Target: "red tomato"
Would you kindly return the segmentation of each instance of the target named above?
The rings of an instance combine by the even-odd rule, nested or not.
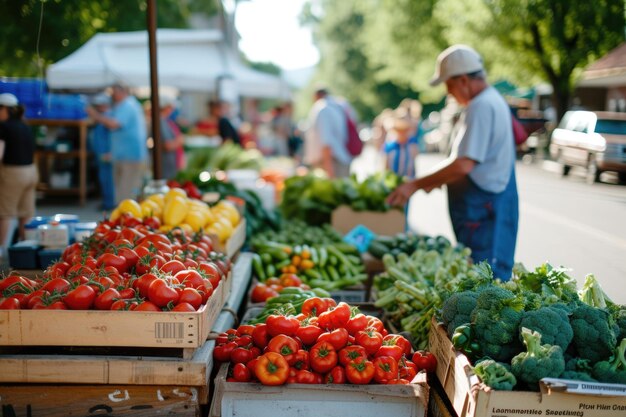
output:
[[[160,268],[160,272],[176,275],[177,273],[186,269],[185,265],[180,261],[176,260],[171,260],[167,262]]]
[[[144,301],[140,303],[139,303],[134,310],[135,311],[151,311],[158,312],[162,311],[159,307],[152,302],[150,301]]]
[[[367,384],[371,381],[374,376],[375,370],[373,363],[369,361],[365,360],[358,362],[353,362],[349,363],[346,367],[346,378],[350,383],[355,384]]]
[[[267,332],[267,325],[263,323],[261,324],[257,324],[251,335],[255,346],[263,350],[267,345],[270,339],[270,337]]]
[[[118,270],[121,274],[122,272],[126,272],[128,268],[127,261],[123,256],[116,255],[112,253],[104,253],[98,257],[97,262],[97,267],[103,266],[111,266]]]
[[[345,327],[348,322],[350,318],[350,306],[344,302],[340,302],[337,306],[333,307],[329,307],[327,311],[319,315],[318,322],[319,326],[326,329],[336,329],[341,327]]]
[[[356,361],[367,360],[367,353],[364,347],[357,345],[352,345],[345,347],[339,351],[339,361],[342,365],[347,366],[351,362]]]
[[[317,342],[327,342],[331,344],[337,351],[341,350],[347,344],[349,335],[347,330],[344,328],[338,328],[330,332],[322,333],[318,338]]]
[[[138,291],[140,296],[144,298],[148,297],[149,292],[149,288],[153,281],[159,279],[156,274],[150,273],[146,273],[142,275],[137,279],[133,283],[133,287]]]
[[[68,292],[63,299],[63,301],[69,309],[76,310],[85,310],[89,309],[93,304],[96,297],[96,291],[92,287],[88,285],[83,284],[78,286],[74,289]]]
[[[266,320],[268,334],[271,336],[283,335],[290,336],[294,336],[300,326],[300,322],[294,317],[289,316],[289,317],[275,314],[269,316]]]
[[[41,289],[51,292],[64,293],[70,288],[70,283],[66,279],[60,278],[55,278],[42,285]]]
[[[174,288],[165,280],[160,278],[153,281],[150,285],[148,289],[148,297],[150,301],[159,307],[165,307],[170,303],[177,304],[180,297],[179,292]]]
[[[327,373],[323,381],[328,384],[346,384],[346,375],[344,367],[338,365],[332,369],[329,373]]]
[[[204,282],[202,276],[198,271],[189,269],[185,269],[178,272],[174,275],[177,280],[186,287],[197,288],[204,286]],[[169,262],[174,262],[173,260]]]
[[[357,344],[364,347],[368,355],[374,355],[382,345],[382,335],[376,331],[370,328],[369,328],[364,331],[361,331],[356,334],[355,339]]]
[[[246,364],[242,363],[236,363],[233,367],[233,378],[238,382],[250,382],[251,378],[251,373]]]
[[[296,337],[297,337],[301,340],[303,344],[307,346],[311,346],[317,342],[319,337],[323,332],[323,330],[317,326],[308,324],[302,324],[301,322],[301,326],[297,329],[296,333]]]
[[[194,306],[187,302],[179,302],[178,304],[171,309],[171,311],[184,312],[194,312],[198,310],[194,307]]]
[[[322,342],[314,344],[309,353],[310,366],[315,371],[323,374],[333,369],[338,363],[338,356],[336,351],[330,343],[326,342]]]
[[[194,288],[184,288],[179,297],[178,303],[187,303],[194,307],[194,311],[198,309],[202,304],[203,299],[201,294]]]
[[[292,338],[288,336],[283,334],[278,335],[273,337],[269,342],[266,349],[266,352],[275,352],[283,356],[289,365],[293,365],[295,362],[296,353],[298,352],[299,348],[297,341]]]
[[[121,298],[120,292],[114,288],[109,288],[97,296],[94,302],[94,307],[99,310],[110,310],[112,305],[116,300]]]
[[[349,334],[354,336],[359,331],[365,330],[368,325],[368,320],[366,316],[362,313],[358,313],[350,318],[346,325],[346,329],[348,330]]]
[[[398,364],[397,360],[391,357],[385,356],[374,358],[373,363],[375,370],[374,376],[374,380],[379,383],[384,384],[390,380],[398,378]]]
[[[418,370],[425,370],[430,373],[435,372],[437,365],[437,360],[435,356],[431,353],[423,350],[419,350],[414,353],[412,359],[413,363],[417,366]]]
[[[0,310],[6,310],[10,309],[12,310],[17,309],[21,309],[21,304],[19,299],[15,297],[8,297],[6,298],[0,298]]]
[[[198,266],[199,270],[204,273],[204,277],[208,279],[212,283],[213,288],[217,288],[218,285],[222,277],[222,275],[219,269],[215,263],[211,262],[200,262]]]

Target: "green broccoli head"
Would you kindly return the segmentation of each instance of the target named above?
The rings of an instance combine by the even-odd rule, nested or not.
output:
[[[571,355],[565,354],[564,356],[566,361],[565,370],[559,378],[564,379],[577,380],[582,381],[593,382],[597,382],[597,380],[591,376],[592,372],[592,367],[589,360],[576,357],[572,357]]]
[[[455,293],[445,300],[442,306],[440,314],[442,320],[447,329],[449,337],[451,337],[457,327],[465,323],[469,323],[471,314],[476,306],[477,293],[470,291],[462,291],[464,292]]]
[[[564,353],[573,339],[573,331],[570,324],[568,315],[564,309],[551,307],[543,307],[537,310],[525,312],[519,327],[524,327],[536,331],[542,335],[542,341],[547,344],[560,346]]]
[[[626,348],[626,338],[624,338],[615,350],[611,359],[607,361],[601,361],[596,363],[593,368],[593,375],[598,381],[602,382],[626,384],[626,360],[625,356]]]
[[[581,358],[588,359],[593,363],[604,360],[610,357],[616,344],[616,336],[614,332],[612,320],[607,311],[589,306],[581,303],[572,313],[570,317],[570,323],[574,332],[573,345]]]
[[[523,301],[510,291],[499,287],[493,286],[482,290],[479,294],[476,307],[472,313],[471,322],[475,331],[475,338],[481,347],[484,354],[497,361],[508,362],[513,356],[521,351],[522,347],[518,339],[518,327],[523,315]]]
[[[524,381],[532,388],[537,388],[537,384],[542,378],[551,377],[557,378],[565,371],[565,362],[562,349],[559,346],[546,344],[541,345],[541,334],[526,328],[522,328],[521,332],[527,351],[514,356],[511,362],[511,368],[514,375],[520,380]]]
[[[478,361],[474,368],[474,372],[478,375],[485,384],[494,389],[499,390],[512,390],[515,386],[517,382],[516,378],[510,371],[506,365],[490,359]]]
[[[618,330],[619,334],[617,334],[617,340],[622,340],[620,339],[626,338],[626,308],[621,307],[614,312],[613,317]]]

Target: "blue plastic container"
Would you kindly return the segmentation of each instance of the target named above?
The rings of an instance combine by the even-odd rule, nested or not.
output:
[[[38,251],[39,268],[44,270],[50,265],[60,259],[64,249],[42,249]]]
[[[38,254],[39,246],[36,241],[29,240],[27,241],[23,241],[11,246],[8,248],[9,262],[11,268],[18,269],[37,269],[38,265]]]
[[[32,217],[29,222],[25,224],[25,239],[33,241],[39,241],[38,231],[38,226],[43,224],[47,224],[50,217],[38,216],[36,217]]]

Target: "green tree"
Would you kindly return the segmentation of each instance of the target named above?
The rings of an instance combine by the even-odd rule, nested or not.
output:
[[[37,41],[41,19],[41,34],[39,44],[39,51],[41,68],[70,54],[98,32],[109,32],[145,30],[147,4],[146,0],[34,0],[0,0],[0,37],[3,41],[0,45],[0,75],[9,76],[39,76],[40,67],[37,62]],[[205,13],[216,12],[218,7],[215,2],[208,3],[201,0],[159,0],[157,7],[157,23],[159,27],[178,28],[186,27],[190,12],[198,10]],[[207,3],[200,8],[199,3]]]
[[[417,98],[418,94],[406,80],[394,81],[379,71],[385,68],[381,63],[371,59],[368,53],[368,27],[370,14],[374,12],[375,0],[345,0],[340,2],[329,0],[321,0],[321,10],[317,11],[310,5],[303,10],[302,21],[313,28],[314,41],[320,50],[321,59],[313,83],[317,84],[321,83],[329,87],[332,93],[346,98],[353,106],[362,120],[369,120],[376,116],[384,107],[396,107],[402,99],[408,97]],[[313,88],[311,86],[303,92],[307,98],[298,100],[298,104],[309,103]]]

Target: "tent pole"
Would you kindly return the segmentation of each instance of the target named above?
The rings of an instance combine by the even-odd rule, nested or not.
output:
[[[161,179],[162,175],[161,164],[161,151],[160,112],[159,94],[157,64],[157,56],[156,35],[157,19],[156,0],[148,0],[147,5],[147,24],[149,44],[149,60],[150,74],[151,96],[151,120],[153,143],[153,179]]]

